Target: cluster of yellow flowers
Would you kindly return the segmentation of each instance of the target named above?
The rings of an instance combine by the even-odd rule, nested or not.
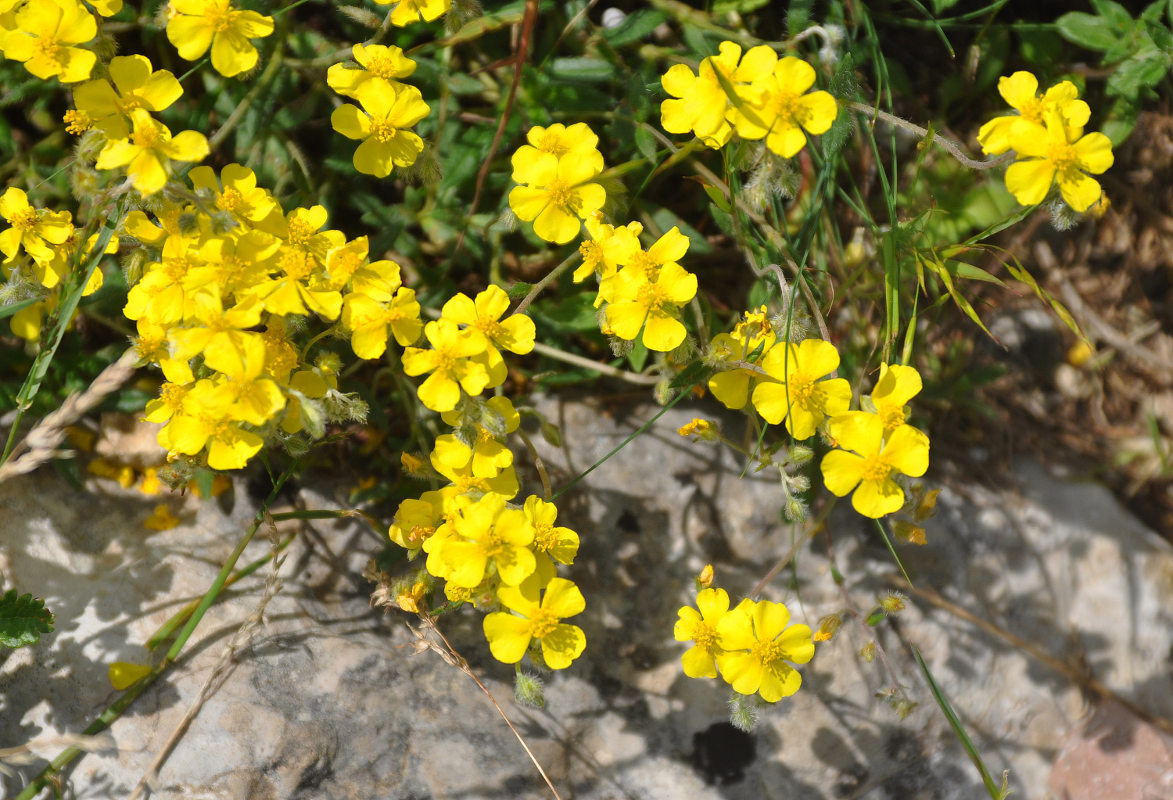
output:
[[[696,74],[685,64],[673,65],[662,78],[663,89],[672,97],[661,104],[661,124],[667,132],[678,134],[692,133],[708,147],[716,149],[728,143],[733,133],[746,140],[764,140],[770,151],[784,158],[795,156],[807,142],[805,133],[822,134],[830,128],[838,113],[838,106],[833,96],[824,91],[807,92],[815,82],[815,70],[806,62],[791,55],[780,59],[772,48],[764,45],[753,47],[742,56],[742,48],[731,40],[719,44],[719,54],[703,59]]]
[[[833,344],[819,339],[806,339],[798,343],[780,342],[764,308],[746,314],[730,334],[717,334],[711,344],[707,360],[719,370],[708,380],[709,389],[728,409],[741,409],[750,403],[768,424],[783,423],[795,441],[805,441],[821,429],[839,449],[826,454],[821,466],[828,489],[840,497],[854,490],[853,507],[866,517],[878,518],[902,508],[905,494],[892,476],[895,472],[919,478],[928,467],[929,439],[924,433],[906,424],[905,405],[922,389],[922,380],[914,367],[881,364],[879,380],[863,411],[849,411],[852,395],[849,383],[843,378],[827,378],[839,368],[840,357]],[[697,429],[681,430],[682,435],[700,433]]]
[[[361,141],[353,156],[353,164],[359,172],[381,178],[388,177],[394,166],[403,167],[412,165],[423,150],[423,140],[409,129],[427,116],[430,110],[418,89],[397,81],[414,73],[417,64],[405,56],[399,47],[355,44],[351,50],[358,69],[342,64],[331,65],[327,77],[328,85],[337,93],[360,102],[361,108],[349,103],[342,104],[332,112],[331,121],[333,129],[347,138]]]
[[[423,328],[431,348],[408,347],[401,360],[407,375],[431,374],[418,388],[419,400],[456,431],[436,438],[429,460],[435,476],[446,480],[448,485],[402,501],[388,532],[391,540],[408,550],[411,558],[426,552],[425,575],[418,575],[397,598],[398,606],[418,612],[434,577],[445,581],[443,592],[450,602],[468,602],[488,612],[483,627],[493,655],[505,663],[518,663],[529,651],[554,670],[568,666],[585,648],[585,636],[579,627],[558,621],[583,611],[585,600],[573,582],[556,576],[555,563],[572,564],[580,543],[576,532],[556,525],[557,507],[532,495],[520,506],[509,505],[520,489],[506,437],[519,428],[520,416],[507,397],[480,398],[485,390],[502,384],[508,373],[499,348],[522,355],[533,350],[536,329],[530,317],[516,313],[502,319],[510,304],[506,293],[495,285],[471,298],[459,293],[444,304],[440,317]]]
[[[581,220],[601,208],[606,200],[605,188],[591,180],[603,172],[603,157],[596,148],[598,138],[585,123],[576,123],[568,127],[558,123],[548,127],[534,126],[527,133],[527,144],[520,147],[512,157],[512,179],[520,185],[512,189],[509,195],[509,205],[520,220],[534,223],[534,231],[541,239],[559,244],[567,243],[581,232]]]
[[[724,589],[708,587],[700,590],[696,597],[696,608],[685,606],[679,609],[674,634],[676,640],[694,644],[681,656],[685,675],[694,678],[715,678],[719,674],[737,693],[745,695],[759,694],[764,701],[773,703],[796,692],[801,684],[801,675],[792,665],[809,663],[815,652],[811,629],[803,624],[790,625],[790,613],[784,604],[772,601],[744,599],[731,610],[729,597]]]
[[[535,233],[545,240],[563,244],[581,234],[584,220],[587,236],[578,248],[583,261],[572,276],[576,283],[594,275],[600,285],[594,306],[603,308],[604,332],[629,342],[639,338],[649,350],[667,352],[682,344],[688,333],[680,320],[680,308],[693,299],[697,290],[697,277],[683,269],[677,261],[688,251],[689,239],[674,227],[645,249],[639,241],[644,227],[635,220],[619,227],[605,222],[601,209],[606,199],[604,187],[592,180],[603,171],[603,159],[596,147],[598,138],[584,122],[571,125],[533,126],[527,133],[527,142],[512,155],[513,179],[521,184],[510,191],[509,205],[520,220],[533,221]]]
[[[1084,127],[1090,118],[1090,107],[1079,98],[1077,86],[1064,80],[1038,95],[1038,79],[1029,72],[1019,71],[999,79],[999,93],[1018,114],[999,116],[983,125],[977,136],[984,152],[995,155],[1014,150],[1017,160],[1006,170],[1006,186],[1021,204],[1030,205],[1042,202],[1056,183],[1064,201],[1076,212],[1084,212],[1101,199],[1101,185],[1089,175],[1104,173],[1114,162],[1109,138],[1098,132],[1084,134]]]
[[[147,405],[146,419],[166,424],[158,434],[160,444],[174,454],[195,457],[206,451],[207,465],[214,469],[240,469],[261,447],[265,437],[283,438],[304,431],[320,437],[326,422],[360,416],[362,405],[337,391],[338,357],[326,353],[313,364],[305,362],[307,347],[299,353],[292,336],[310,313],[329,323],[338,320],[360,358],[381,356],[389,336],[408,343],[417,339],[422,325],[413,290],[401,286],[399,265],[387,260],[369,261],[366,236],[350,241],[339,231],[323,229],[328,217],[323,207],[295,208],[286,215],[270,192],[258,186],[253,171],[232,163],[217,176],[210,167],[196,167],[189,175],[194,190],[185,204],[156,200],[151,216],[137,210],[129,213],[123,229],[143,246],[148,257],[140,279],[131,288],[124,314],[137,323],[136,348],[144,360],[160,365],[166,378],[159,397]]]
[[[0,274],[5,279],[6,302],[35,301],[10,316],[9,325],[13,334],[32,342],[39,340],[43,316],[56,307],[61,282],[70,268],[72,258],[77,246],[77,234],[69,211],[56,212],[32,206],[25,192],[17,187],[8,187],[0,198],[0,216],[11,226],[0,232],[0,252],[5,258],[0,264]],[[88,296],[101,287],[103,281],[101,271],[95,271],[83,291],[83,296]],[[113,252],[117,247],[117,238],[111,240],[105,252]],[[87,250],[91,250],[96,244],[96,237],[90,237]]]

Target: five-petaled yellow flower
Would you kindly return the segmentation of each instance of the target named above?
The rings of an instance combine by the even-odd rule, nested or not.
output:
[[[562,619],[576,615],[585,609],[585,601],[578,587],[571,581],[561,578],[551,578],[539,600],[540,578],[536,575],[517,587],[501,587],[497,594],[502,606],[516,613],[497,612],[486,615],[483,625],[493,656],[505,663],[515,663],[521,660],[535,639],[540,643],[543,659],[549,669],[564,669],[585,650],[586,638],[579,626],[562,623]]]
[[[171,17],[166,28],[167,37],[185,60],[192,61],[200,58],[211,48],[212,67],[227,78],[252,69],[256,64],[259,54],[250,39],[268,37],[274,30],[273,18],[253,11],[234,8],[229,0],[170,0]]]
[[[1045,114],[1045,125],[1024,120],[1016,123],[1012,136],[1013,146],[1020,158],[1006,170],[1006,186],[1020,204],[1032,205],[1042,202],[1053,184],[1057,183],[1063,200],[1076,212],[1084,212],[1100,199],[1102,192],[1099,182],[1089,175],[1102,173],[1112,166],[1114,159],[1109,138],[1100,132],[1089,133],[1077,139],[1073,137],[1056,109]]]
[[[761,367],[773,381],[763,380],[753,390],[752,403],[765,420],[771,424],[779,424],[785,417],[787,430],[798,440],[804,440],[812,436],[825,417],[843,413],[849,408],[852,388],[844,378],[819,380],[839,368],[839,356],[833,345],[823,340],[807,339],[797,345],[790,343],[773,346],[761,361]]]
[[[999,79],[998,90],[1005,101],[1020,114],[995,117],[982,126],[978,134],[978,140],[984,153],[997,155],[1014,148],[1012,134],[1017,123],[1025,121],[1043,124],[1045,115],[1052,111],[1058,111],[1069,134],[1078,137],[1090,116],[1090,109],[1086,102],[1079,100],[1077,87],[1069,81],[1063,81],[1051,87],[1042,96],[1038,95],[1038,81],[1034,75],[1025,71],[1018,71],[1009,76],[1003,76]]]
[[[89,78],[97,57],[93,52],[76,46],[92,40],[98,31],[93,16],[76,0],[38,0],[25,4],[15,15],[15,29],[8,31],[0,27],[0,46],[5,57],[11,60],[24,62],[27,70],[38,78],[47,79],[55,76],[65,83],[79,82]]]
[[[731,41],[719,44],[719,54],[703,59],[696,75],[684,64],[673,65],[661,78],[661,84],[670,97],[661,103],[661,125],[667,132],[679,134],[693,132],[707,147],[718,148],[730,140],[732,129],[727,119],[731,105],[742,102],[741,94],[751,82],[763,79],[771,73],[777,61],[777,55],[769,46],[752,47],[742,59],[741,46]],[[731,99],[727,93],[731,88],[738,96]]]
[[[606,198],[605,189],[599,184],[590,181],[598,174],[597,161],[592,157],[577,157],[572,153],[561,159],[550,153],[543,152],[532,149],[513,154],[514,179],[523,184],[512,189],[509,195],[509,205],[520,220],[534,222],[534,231],[541,239],[562,245],[579,235],[581,228],[580,219],[601,208]]]
[[[362,141],[353,156],[353,164],[359,172],[381,178],[388,176],[395,166],[403,167],[412,165],[423,148],[423,141],[418,135],[408,129],[424,118],[430,111],[419,90],[411,86],[393,86],[387,79],[371,78],[362,82],[354,91],[354,96],[362,105],[362,110],[351,104],[345,104],[335,109],[331,116],[331,124],[335,130],[348,138]]]
[[[171,160],[192,162],[202,160],[209,152],[208,140],[197,131],[183,131],[173,137],[168,128],[152,118],[145,109],[138,108],[131,111],[129,115],[133,127],[126,138],[107,141],[95,164],[98,169],[113,169],[125,165],[135,187],[142,195],[149,195],[161,190],[169,175]]]
[[[768,601],[751,602],[747,600],[721,619],[716,627],[726,652],[717,655],[716,662],[722,676],[739,694],[750,695],[758,692],[764,700],[772,703],[795,693],[801,685],[801,674],[791,665],[809,663],[815,650],[810,627],[803,625],[788,625],[791,615],[784,604]]]
[[[674,627],[674,638],[678,641],[691,641],[694,645],[682,655],[682,663],[685,674],[693,678],[717,678],[716,656],[724,651],[719,625],[729,612],[729,596],[723,588],[705,588],[698,593],[696,599],[697,609],[685,605],[678,610],[678,619]]]
[[[830,435],[842,449],[828,451],[821,464],[821,470],[828,489],[837,496],[845,496],[854,490],[852,505],[863,516],[877,518],[899,510],[904,502],[904,493],[892,476],[899,473],[918,478],[926,472],[929,460],[929,439],[923,432],[909,425],[901,425],[885,437],[884,423],[878,415],[860,411],[835,416],[827,425]]]
[[[770,75],[752,85],[754,92],[743,98],[743,102],[730,111],[730,117],[739,136],[751,140],[765,138],[767,147],[773,152],[785,158],[792,158],[806,145],[806,133],[821,134],[830,128],[838,113],[838,107],[834,97],[825,91],[806,92],[814,84],[816,75],[812,66],[803,60],[793,57],[786,57],[778,61]]]

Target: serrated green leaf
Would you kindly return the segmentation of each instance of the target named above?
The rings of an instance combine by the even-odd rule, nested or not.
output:
[[[15,648],[36,644],[42,635],[53,632],[54,615],[44,607],[44,601],[29,594],[19,595],[15,589],[11,589],[0,598],[0,646]]]
[[[1122,5],[1112,0],[1091,0],[1091,5],[1098,15],[1110,24],[1125,26],[1132,22],[1132,17],[1128,10]]]
[[[1137,122],[1139,111],[1139,103],[1135,97],[1119,97],[1113,105],[1107,119],[1102,127],[1102,131],[1110,140],[1115,148],[1119,146],[1129,137]]]
[[[1055,24],[1058,31],[1068,41],[1091,50],[1105,51],[1117,44],[1120,36],[1107,21],[1101,17],[1081,12],[1070,12],[1059,17]]]
[[[1169,68],[1170,63],[1169,56],[1155,49],[1151,49],[1143,53],[1135,55],[1122,63],[1107,81],[1106,92],[1110,96],[1129,97],[1137,96],[1142,87],[1154,86],[1162,80]]]

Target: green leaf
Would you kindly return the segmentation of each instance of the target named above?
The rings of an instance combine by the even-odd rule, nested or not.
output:
[[[975,266],[963,262],[949,261],[946,266],[956,277],[972,280],[976,280],[995,284],[1004,287],[1006,284],[999,278]]]
[[[987,769],[980,754],[973,743],[945,695],[939,686],[917,647],[911,646],[912,651],[936,702],[949,723],[978,772],[992,800],[1003,800],[1009,792],[1006,782],[1006,773],[1003,773],[1003,780],[1001,788],[996,784]]]
[[[866,617],[866,625],[873,627],[877,626],[886,616],[885,612],[880,608],[878,608]]]
[[[1118,147],[1129,137],[1137,122],[1140,106],[1136,97],[1118,97],[1112,107],[1107,118],[1102,127],[1102,131],[1111,141],[1114,147]]]
[[[649,352],[643,343],[641,338],[635,340],[632,350],[628,353],[627,358],[633,370],[640,373],[645,367]]]
[[[766,5],[770,0],[715,0],[712,6],[712,14],[717,15],[732,12],[742,14],[754,11]]]
[[[642,9],[629,15],[618,25],[603,31],[603,36],[614,47],[619,47],[644,39],[657,27],[666,20],[666,15],[658,10]]]
[[[614,68],[611,63],[600,59],[588,57],[564,57],[553,59],[548,68],[551,75],[559,79],[583,82],[602,82],[610,80],[614,74]]]
[[[1108,79],[1106,89],[1108,95],[1122,97],[1137,97],[1142,87],[1154,86],[1162,80],[1169,68],[1170,60],[1168,55],[1155,49],[1151,49],[1134,56],[1123,62]]]
[[[1058,31],[1067,40],[1082,47],[1093,50],[1105,51],[1117,44],[1119,40],[1119,35],[1106,20],[1100,17],[1082,12],[1070,12],[1061,16],[1055,23]]]
[[[562,332],[584,332],[598,330],[598,312],[594,306],[595,292],[585,291],[565,298],[556,303],[545,302],[531,307],[533,315]]]
[[[0,307],[0,319],[11,316],[28,307],[38,302],[38,297],[10,304]]]
[[[656,141],[654,137],[647,127],[640,125],[635,128],[634,135],[635,144],[642,155],[652,164],[656,164],[658,156],[657,145]]]
[[[1127,26],[1133,21],[1130,13],[1124,6],[1112,0],[1091,0],[1091,5],[1098,15],[1110,24],[1120,26]]]
[[[688,388],[696,384],[705,383],[716,371],[701,361],[697,361],[690,364],[673,378],[670,384],[670,389]]]
[[[31,594],[19,595],[15,589],[11,589],[0,598],[0,646],[15,648],[36,644],[42,634],[47,634],[53,632],[54,615],[45,607],[42,599],[34,598]]]

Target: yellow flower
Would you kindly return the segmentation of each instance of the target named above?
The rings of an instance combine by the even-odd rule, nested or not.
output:
[[[181,58],[190,61],[198,59],[211,48],[212,67],[223,76],[230,77],[254,68],[259,54],[249,39],[267,37],[274,29],[273,19],[253,11],[235,9],[229,0],[170,0],[171,16],[166,27],[167,38],[176,47]]]
[[[497,596],[504,607],[516,613],[496,612],[486,616],[482,625],[493,656],[504,663],[517,663],[522,659],[534,640],[540,643],[543,659],[550,670],[567,668],[585,649],[586,642],[585,633],[577,626],[561,623],[560,620],[581,613],[585,608],[585,600],[577,586],[572,581],[552,577],[541,594],[540,581],[536,577],[517,587],[504,586],[498,589]]]
[[[1078,99],[1078,88],[1068,80],[1051,87],[1041,96],[1037,94],[1038,82],[1034,75],[1025,71],[1018,71],[1009,76],[999,78],[998,91],[1009,105],[1018,111],[1019,115],[999,116],[983,125],[978,134],[978,140],[985,153],[996,155],[1012,149],[1012,132],[1016,124],[1023,120],[1044,125],[1046,114],[1053,110],[1059,113],[1070,137],[1078,138],[1090,116],[1090,109],[1084,101]]]
[[[430,111],[419,90],[411,86],[396,87],[382,78],[371,78],[361,83],[353,93],[362,105],[362,110],[351,104],[345,104],[335,109],[331,116],[331,123],[335,131],[349,138],[362,141],[353,156],[353,164],[359,172],[381,178],[388,176],[394,166],[404,167],[413,164],[423,148],[423,141],[418,135],[407,129],[421,121]]]
[[[523,184],[512,189],[509,195],[509,205],[520,220],[534,222],[534,231],[542,239],[559,244],[563,244],[578,236],[581,229],[579,218],[585,218],[592,212],[601,208],[606,199],[605,189],[599,184],[590,181],[598,174],[597,163],[591,158],[571,154],[561,160],[552,154],[531,149],[513,154],[514,179]]]
[[[491,285],[476,296],[475,301],[463,293],[459,293],[447,301],[442,308],[442,317],[462,325],[475,336],[482,336],[495,346],[517,354],[527,354],[533,350],[535,339],[535,327],[533,321],[524,314],[514,314],[501,322],[500,317],[507,311],[510,304],[508,296],[499,286]]]
[[[674,629],[674,638],[678,641],[691,641],[694,645],[682,655],[684,673],[691,678],[717,678],[716,656],[724,651],[718,625],[729,612],[729,597],[725,590],[717,588],[706,588],[698,592],[696,599],[697,609],[688,606],[680,607]]]
[[[722,333],[715,336],[711,342],[709,358],[721,365],[730,362],[751,362],[759,363],[775,344],[776,336],[766,317],[766,311],[764,305],[759,312],[747,312],[744,321],[739,322],[731,334]],[[712,376],[708,382],[709,389],[720,402],[730,409],[741,409],[748,403],[752,391],[761,380],[766,379],[757,371],[741,366],[730,369],[723,369]]]
[[[162,111],[174,103],[183,93],[178,81],[169,70],[153,71],[151,62],[142,55],[113,57],[108,68],[113,85],[105,79],[87,81],[74,89],[74,102],[78,110],[84,114],[111,139],[125,139],[129,134],[127,121],[130,111],[140,108],[153,112]]]
[[[686,438],[690,436],[696,436],[697,441],[717,441],[720,437],[720,431],[716,423],[709,420],[699,418],[695,418],[678,429],[678,435]]]
[[[540,153],[548,153],[560,160],[565,157],[585,159],[595,167],[596,173],[603,170],[604,164],[602,156],[597,149],[598,138],[585,123],[576,123],[569,126],[557,123],[548,127],[532,126],[526,133],[527,144],[518,148],[513,157],[514,164],[525,164],[534,161]],[[513,180],[520,182],[526,182],[519,177],[519,172],[515,165]]]
[[[764,701],[773,703],[796,692],[801,684],[801,675],[790,664],[805,664],[815,655],[811,629],[805,625],[788,625],[791,615],[784,604],[768,601],[742,602],[735,610],[721,619],[717,627],[725,653],[717,655],[716,662],[722,676],[739,694],[750,695],[758,692]]]
[[[130,112],[133,128],[128,137],[108,141],[99,155],[95,166],[102,170],[126,166],[135,188],[145,196],[161,190],[168,178],[169,168],[171,160],[193,162],[202,160],[209,152],[208,140],[197,131],[184,131],[172,137],[171,132],[143,109],[135,109]]]
[[[421,19],[431,22],[443,14],[449,9],[451,0],[400,0],[392,11],[390,17],[391,23],[398,27],[404,27]],[[375,0],[382,5],[388,5],[395,0]]]
[[[0,198],[0,214],[11,227],[0,233],[0,250],[7,259],[13,259],[22,247],[37,262],[48,262],[55,256],[51,246],[65,243],[73,233],[70,212],[54,212],[35,208],[29,203],[26,192],[16,187],[9,187]]]
[[[489,569],[493,568],[506,586],[516,586],[533,574],[536,568],[536,560],[529,546],[534,536],[534,529],[520,510],[505,508],[506,498],[500,494],[488,493],[475,502],[461,509],[451,523],[455,535],[444,541],[437,558],[447,567],[446,580],[455,585],[466,588],[475,588],[484,580]]]
[[[484,351],[484,339],[479,341],[460,331],[456,323],[450,320],[441,319],[427,323],[424,333],[433,349],[408,347],[402,357],[404,372],[410,376],[432,373],[418,389],[420,401],[432,411],[443,412],[454,409],[459,401],[461,388],[471,396],[479,395],[489,383],[489,374],[485,367],[470,359]]]
[[[1076,213],[1085,211],[1098,201],[1102,193],[1100,184],[1088,174],[1099,174],[1111,167],[1114,161],[1110,140],[1103,133],[1093,132],[1076,139],[1066,127],[1058,111],[1054,109],[1045,115],[1045,125],[1024,120],[1017,122],[1012,131],[1012,145],[1019,157],[1006,171],[1006,187],[1022,205],[1033,205],[1043,201],[1054,183],[1058,184],[1063,199]]]
[[[174,416],[158,435],[159,442],[163,447],[193,456],[207,448],[207,461],[210,468],[216,470],[240,469],[260,450],[263,443],[258,435],[240,428],[234,416],[233,401],[208,379],[199,381],[184,397],[182,412]]]
[[[579,283],[592,274],[602,281],[614,275],[620,266],[642,250],[638,237],[643,230],[642,224],[634,221],[618,227],[603,222],[602,212],[597,210],[585,216],[585,224],[589,238],[584,240],[578,248],[584,262],[574,270],[572,278],[575,283]]]
[[[806,144],[805,131],[812,134],[822,134],[830,128],[838,113],[838,107],[834,98],[826,90],[804,94],[815,82],[816,72],[806,61],[793,57],[786,57],[777,62],[769,76],[754,83],[752,88],[757,92],[730,111],[730,117],[739,136],[751,140],[765,137],[767,148],[786,159],[797,154]]]
[[[74,46],[87,42],[97,34],[97,27],[92,15],[77,0],[30,0],[15,15],[15,28],[4,38],[0,39],[5,57],[12,60],[24,62],[27,71],[43,80],[55,76],[65,83],[81,82],[89,78],[97,57],[93,52]]]
[[[848,409],[851,397],[851,387],[845,379],[819,380],[838,368],[839,356],[833,345],[823,340],[808,339],[797,345],[790,343],[773,347],[761,361],[762,368],[774,381],[763,381],[757,385],[752,394],[753,405],[768,423],[777,424],[786,418],[786,427],[796,440],[804,440],[812,436],[825,417],[843,413]]]
[[[539,561],[556,561],[565,565],[573,564],[579,548],[580,540],[577,532],[562,526],[555,526],[558,510],[554,503],[545,501],[538,497],[530,495],[526,500],[523,509],[523,513],[534,529],[534,538],[531,546]]]
[[[760,46],[750,49],[741,60],[741,46],[727,40],[719,45],[719,55],[706,58],[700,64],[698,74],[694,74],[685,64],[673,65],[661,79],[662,86],[671,97],[661,103],[661,125],[667,132],[679,134],[692,132],[707,146],[714,149],[723,146],[730,138],[732,129],[726,119],[731,99],[727,96],[726,86],[741,94],[750,82],[769,76],[777,61],[777,55],[770,47]]]
[[[279,212],[278,203],[267,190],[258,187],[255,174],[252,170],[235,163],[230,163],[221,170],[219,180],[211,167],[197,166],[189,171],[188,176],[195,189],[206,191],[210,194],[216,207],[244,223],[258,223],[267,218],[274,212]]]
[[[621,339],[634,340],[643,328],[642,342],[650,350],[665,352],[674,349],[686,338],[687,331],[678,318],[679,307],[689,302],[696,294],[697,278],[674,262],[667,262],[652,279],[641,269],[626,266],[613,277],[613,301],[606,307],[606,320],[613,333]]]
[[[884,424],[878,415],[857,411],[833,417],[828,426],[830,435],[842,449],[832,450],[825,455],[821,464],[821,470],[828,489],[837,496],[842,497],[853,491],[852,504],[857,512],[869,518],[878,518],[901,509],[904,502],[904,492],[892,477],[893,473],[901,473],[913,477],[920,477],[926,472],[929,460],[929,438],[913,426],[901,425],[885,438]]]
[[[881,364],[879,379],[869,399],[883,424],[885,435],[889,435],[905,422],[906,417],[904,407],[922,388],[922,378],[914,367]]]
[[[255,297],[250,297],[225,310],[219,289],[214,285],[195,294],[193,299],[194,313],[189,319],[196,324],[189,327],[172,331],[173,354],[177,358],[185,360],[202,353],[206,366],[229,375],[237,375],[246,372],[246,361],[250,355],[264,361],[264,345],[260,334],[249,330],[259,324],[262,312],[261,305]]]
[[[355,97],[355,90],[364,82],[372,78],[380,78],[394,84],[398,79],[410,76],[416,70],[416,62],[406,57],[400,47],[392,46],[355,44],[352,48],[354,59],[360,65],[360,69],[349,68],[344,64],[335,64],[330,67],[327,74],[327,84],[337,93],[350,97]]]
[[[384,354],[389,335],[393,335],[397,342],[402,346],[410,345],[418,339],[423,327],[420,317],[420,307],[411,288],[401,287],[390,300],[379,300],[363,293],[351,293],[344,299],[341,319],[343,326],[352,332],[351,343],[355,354],[360,358],[370,360],[379,358]]]

